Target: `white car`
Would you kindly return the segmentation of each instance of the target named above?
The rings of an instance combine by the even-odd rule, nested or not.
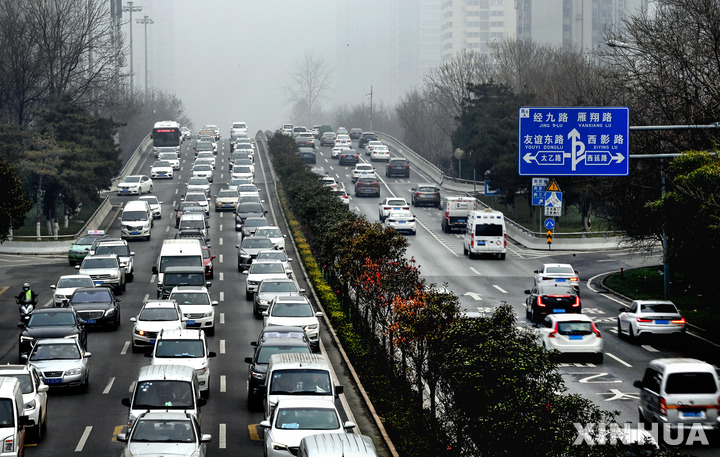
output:
[[[258,188],[253,184],[242,184],[237,186],[237,193],[239,198],[256,196],[259,198],[260,194]]]
[[[187,365],[194,369],[198,377],[201,395],[206,398],[209,396],[209,389],[211,368],[210,359],[216,357],[216,353],[208,350],[205,332],[199,329],[180,329],[176,330],[164,330],[159,333],[151,355],[151,365]]]
[[[366,175],[371,175],[376,176],[374,165],[367,163],[359,163],[355,165],[352,171],[352,182],[355,183],[358,178],[368,176]]]
[[[338,187],[338,185],[335,179],[335,178],[328,176],[323,176],[321,179],[322,184],[327,187],[334,189]]]
[[[206,178],[209,182],[213,183],[213,167],[209,164],[203,163],[199,163],[192,166],[192,177],[202,177]]]
[[[137,352],[154,346],[156,341],[157,336],[161,330],[168,329],[179,329],[184,327],[184,323],[182,314],[176,302],[171,300],[151,300],[144,303],[138,315],[129,319],[134,323],[131,343],[133,352]]]
[[[117,434],[117,441],[126,443],[121,455],[126,456],[142,456],[171,455],[179,457],[207,457],[207,443],[211,442],[212,436],[208,434],[202,434],[197,418],[192,414],[183,411],[170,409],[166,411],[150,410],[139,415],[133,427],[127,432]]]
[[[243,178],[231,178],[229,183],[228,184],[228,188],[237,190],[239,186],[246,184],[252,184],[252,180],[251,179]]]
[[[408,210],[402,210],[400,211],[391,211],[385,219],[385,224],[399,232],[408,232],[412,235],[416,235],[416,225],[415,216]]]
[[[280,261],[283,265],[285,269],[286,273],[288,277],[292,277],[293,273],[290,263],[293,259],[288,257],[286,251],[273,249],[271,250],[267,250],[259,251],[255,260],[258,261],[272,260],[276,260]]]
[[[378,145],[373,147],[371,151],[370,158],[371,161],[383,161],[388,162],[390,159],[390,152],[389,148],[385,145]]]
[[[601,334],[590,317],[584,314],[574,314],[548,314],[540,324],[538,328],[540,343],[545,349],[558,351],[562,353],[592,354],[596,363],[603,363],[603,342]]]
[[[137,200],[147,201],[150,207],[152,214],[153,218],[159,219],[162,218],[162,202],[158,200],[157,196],[153,196],[147,195],[149,196],[140,196]]]
[[[559,283],[565,283],[571,285],[578,293],[580,290],[580,286],[578,272],[569,264],[564,264],[555,263],[551,264],[544,264],[540,270],[535,270],[535,283],[543,282],[547,281]]]
[[[367,143],[365,147],[366,151],[366,155],[370,156],[375,146],[382,146],[383,144],[381,141],[377,140],[372,140]]]
[[[410,210],[410,206],[404,198],[388,197],[384,201],[379,203],[379,221],[384,222],[388,215],[393,211]]]
[[[319,347],[319,322],[318,318],[323,316],[323,312],[315,312],[311,303],[307,297],[301,296],[286,297],[280,296],[274,298],[270,304],[268,310],[263,312],[264,327],[281,326],[295,326],[303,328],[307,335],[311,347],[316,351]]]
[[[195,163],[199,163],[199,161],[207,160],[208,163],[211,163],[213,168],[215,168],[216,163],[216,159],[215,154],[212,153],[208,151],[202,151],[197,154],[197,155],[195,159]]]
[[[238,202],[238,194],[236,190],[227,188],[226,189],[222,189],[216,194],[215,199],[215,212],[224,211],[234,211],[235,208]]]
[[[349,138],[349,137],[345,138],[341,138],[338,136],[335,140],[334,144],[334,148],[339,147],[341,147],[351,149],[352,147],[352,142]]]
[[[210,192],[211,185],[207,178],[203,177],[191,177],[188,181],[186,188],[186,193],[193,192],[202,192],[208,196]]]
[[[0,365],[0,377],[13,377],[19,380],[24,405],[22,414],[26,416],[33,421],[34,425],[30,427],[26,425],[26,431],[30,436],[34,443],[38,443],[44,435],[47,428],[47,393],[49,389],[47,385],[43,383],[43,377],[33,365],[15,365],[7,364],[5,365]]]
[[[170,161],[159,160],[155,161],[151,167],[151,178],[161,178],[172,179],[174,171]]]
[[[263,280],[270,279],[278,279],[287,278],[287,276],[284,265],[278,260],[267,260],[259,262],[256,260],[250,264],[249,269],[242,271],[246,276],[246,299],[251,300],[259,285]]]
[[[350,201],[350,197],[346,190],[343,188],[341,189],[334,189],[333,192],[340,202],[344,204],[349,206]]]
[[[352,148],[345,146],[347,145],[339,145],[341,146],[336,146],[332,148],[331,154],[331,158],[336,159],[338,158],[341,153],[345,150],[348,150]]]
[[[285,250],[285,235],[280,231],[279,227],[275,226],[265,226],[263,227],[258,227],[255,232],[255,236],[262,236],[266,237],[270,239],[277,250]]]
[[[617,319],[618,335],[621,339],[627,335],[631,339],[636,339],[644,335],[652,334],[663,335],[683,335],[686,331],[686,321],[681,315],[676,306],[671,301],[659,300],[634,300],[628,308],[621,308]]]
[[[252,182],[254,178],[253,170],[250,166],[244,165],[239,165],[237,166],[233,166],[231,173],[231,178],[243,178],[248,179]]]
[[[147,175],[129,175],[122,180],[118,185],[117,192],[118,195],[123,195],[134,194],[138,195],[152,192],[153,188],[153,182]]]
[[[62,307],[64,302],[69,299],[77,288],[86,287],[95,287],[93,280],[89,275],[63,275],[58,280],[57,285],[51,285],[50,287],[53,291],[53,303],[55,307]]]
[[[202,286],[175,286],[169,295],[169,299],[178,303],[183,314],[186,328],[196,328],[203,329],[209,335],[213,335],[215,330],[215,312],[213,307],[219,303],[211,300],[209,293],[206,287]]]
[[[283,399],[279,401],[268,419],[259,423],[264,430],[265,448],[265,457],[288,457],[291,453],[290,449],[297,449],[303,437],[320,433],[345,433],[353,429],[356,425],[349,421],[343,423],[333,402],[326,400],[305,399]]]
[[[174,170],[180,170],[180,161],[177,153],[173,152],[163,152],[158,154],[158,160],[165,161],[169,162],[173,169]]]

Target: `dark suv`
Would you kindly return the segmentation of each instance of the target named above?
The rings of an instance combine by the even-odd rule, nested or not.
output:
[[[440,188],[434,184],[424,183],[414,186],[411,190],[411,202],[413,206],[429,205],[428,206],[440,207],[441,196],[440,195]]]
[[[524,291],[528,296],[526,299],[526,317],[534,322],[541,322],[547,314],[581,313],[582,310],[580,298],[576,291],[571,285],[558,283],[554,282],[539,283],[532,288],[534,289]]]
[[[392,158],[387,162],[385,174],[387,177],[398,176],[409,178],[410,174],[410,165],[408,160],[404,158]]]
[[[371,177],[361,177],[356,180],[355,186],[354,193],[356,197],[365,196],[371,196],[380,197],[380,186],[377,177],[373,176]]]
[[[358,140],[361,136],[363,132],[362,129],[358,128],[351,128],[349,132],[349,137],[353,140]]]
[[[365,146],[369,141],[378,140],[379,140],[378,136],[373,132],[363,132],[360,136],[358,140],[358,147],[361,148],[365,148]]]

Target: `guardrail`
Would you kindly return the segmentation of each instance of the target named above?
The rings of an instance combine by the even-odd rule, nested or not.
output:
[[[17,236],[12,236],[8,237],[8,241],[38,241],[42,242],[63,241],[71,241],[83,235],[92,227],[97,227],[105,218],[109,213],[112,207],[108,194],[93,214],[84,225],[77,233],[70,235],[65,235]],[[117,188],[117,184],[134,170],[141,158],[144,151],[152,144],[149,133],[143,140],[133,153],[129,160],[125,164],[121,170],[119,175],[111,179],[111,188],[106,192],[111,192]]]

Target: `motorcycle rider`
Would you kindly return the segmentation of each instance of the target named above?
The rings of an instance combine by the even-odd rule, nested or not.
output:
[[[30,303],[36,306],[37,302],[37,294],[31,290],[29,283],[24,283],[23,288],[16,298],[19,303]]]

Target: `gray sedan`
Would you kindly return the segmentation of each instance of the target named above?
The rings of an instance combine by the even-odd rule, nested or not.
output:
[[[86,392],[89,384],[89,365],[88,360],[92,353],[83,350],[78,340],[73,338],[51,338],[37,341],[28,358],[28,363],[36,368],[41,375],[45,384],[52,388],[59,387],[76,387]]]

